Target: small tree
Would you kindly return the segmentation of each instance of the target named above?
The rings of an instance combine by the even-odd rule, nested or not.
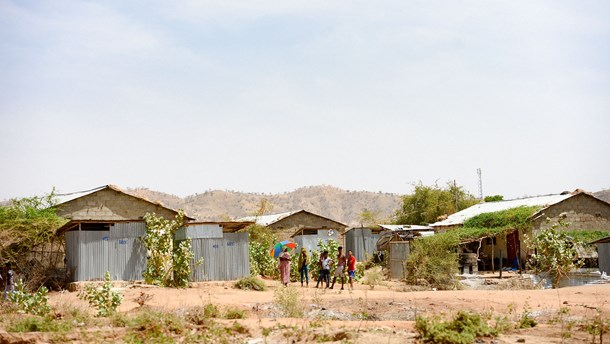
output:
[[[146,234],[143,238],[144,245],[146,246],[148,253],[148,257],[147,266],[143,274],[146,283],[162,286],[187,286],[183,282],[186,276],[187,284],[190,273],[190,262],[192,255],[185,257],[185,254],[190,254],[190,241],[185,241],[174,251],[174,234],[183,224],[184,216],[184,212],[181,209],[173,220],[168,220],[155,214],[147,213],[144,217],[146,225]]]
[[[421,237],[411,241],[410,254],[404,264],[405,277],[408,284],[419,285],[423,284],[441,289],[449,289],[455,285],[455,276],[458,266],[458,252],[457,254],[458,238],[450,233],[442,233],[427,237]]]
[[[244,231],[249,233],[249,254],[251,274],[254,275],[260,275],[270,277],[276,277],[279,273],[277,266],[277,259],[270,255],[270,249],[277,241],[277,237],[266,227],[254,224],[245,228]]]
[[[328,257],[332,259],[333,263],[331,267],[331,276],[333,275],[333,271],[337,263],[337,257],[339,244],[336,240],[331,239],[325,242],[318,238],[318,250],[313,250],[309,253],[310,255],[310,260],[309,271],[314,280],[318,278],[320,271],[319,261],[321,255],[324,251],[328,251]]]
[[[56,214],[57,199],[54,188],[48,195],[25,198],[12,199],[4,205],[0,205],[0,267],[9,262],[17,270],[21,271],[25,277],[26,289],[33,291],[43,284],[50,284],[48,278],[49,274],[63,259],[62,251],[63,243],[63,238],[56,235],[57,230],[68,221]]]
[[[78,296],[82,299],[88,301],[88,303],[98,311],[97,316],[102,317],[106,317],[116,312],[122,301],[122,295],[120,292],[112,290],[112,285],[109,272],[105,272],[104,282],[100,288],[93,285],[86,285],[85,290],[80,292]]]
[[[402,206],[396,213],[395,224],[409,224],[424,225],[435,222],[442,216],[450,215],[454,213],[472,206],[478,202],[476,198],[454,182],[447,183],[446,187],[441,187],[436,183],[431,186],[426,186],[421,182],[414,184],[414,193],[403,196],[403,202]]]
[[[554,224],[549,228],[542,230],[535,236],[533,240],[526,239],[530,247],[535,249],[535,253],[531,256],[529,263],[536,273],[546,273],[551,277],[553,288],[557,288],[561,278],[568,275],[570,271],[583,265],[583,261],[578,258],[576,247],[583,244],[573,240],[566,232],[560,230],[569,226],[569,224],[560,218],[558,222]],[[551,220],[547,218],[547,223]]]

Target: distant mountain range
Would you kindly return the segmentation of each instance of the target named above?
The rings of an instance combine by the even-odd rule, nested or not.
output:
[[[276,194],[247,193],[232,191],[216,190],[200,193],[182,198],[177,196],[144,188],[128,189],[129,193],[154,201],[158,201],[166,206],[177,209],[184,209],[188,215],[199,220],[231,220],[255,214],[259,209],[262,199],[268,200],[273,208],[266,213],[273,214],[303,209],[343,223],[349,226],[360,226],[359,215],[365,210],[372,212],[380,222],[387,222],[401,205],[402,201],[401,196],[396,194],[364,191],[349,191],[331,186],[310,186],[300,188],[291,192]]]
[[[262,199],[267,199],[273,208],[266,212],[272,214],[303,209],[343,223],[349,226],[360,226],[360,215],[364,210],[368,210],[376,215],[378,222],[389,222],[402,203],[401,196],[396,194],[364,191],[350,191],[331,186],[323,186],[302,187],[291,192],[276,194],[249,193],[221,190],[207,191],[182,198],[177,196],[144,188],[129,189],[126,191],[153,201],[158,201],[166,206],[177,209],[184,209],[188,215],[199,220],[221,221],[232,220],[255,214],[259,208]],[[597,197],[610,203],[610,189],[592,193]]]

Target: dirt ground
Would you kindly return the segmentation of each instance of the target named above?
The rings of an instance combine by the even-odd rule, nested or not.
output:
[[[530,329],[516,329],[492,339],[483,339],[489,343],[592,343],[592,337],[588,334],[584,325],[570,327],[567,323],[584,324],[599,313],[604,320],[610,318],[610,284],[602,284],[554,289],[521,289],[529,285],[527,277],[524,279],[515,274],[501,280],[496,276],[481,276],[473,289],[446,291],[423,290],[416,291],[400,282],[387,282],[372,289],[367,286],[356,284],[354,290],[339,290],[340,285],[332,289],[314,289],[311,283],[309,288],[293,285],[300,293],[300,304],[306,315],[302,318],[284,318],[274,299],[274,292],[279,288],[284,288],[276,281],[266,280],[268,291],[247,291],[234,288],[232,282],[218,282],[198,283],[187,289],[159,288],[126,283],[117,288],[123,292],[124,300],[118,311],[129,314],[136,311],[141,306],[135,300],[143,293],[150,295],[150,300],[146,301],[146,307],[177,312],[212,303],[222,309],[230,308],[243,310],[247,317],[238,321],[250,331],[247,336],[236,337],[234,342],[259,343],[282,343],[327,341],[361,343],[410,343],[417,342],[414,319],[418,315],[439,315],[448,317],[460,310],[474,311],[494,317],[503,316],[516,323],[525,312],[535,319],[539,325]],[[87,307],[86,303],[78,298],[76,292],[51,292],[51,303],[54,307],[66,304]],[[557,320],[562,311],[564,315],[561,321]],[[234,320],[218,320],[230,324]],[[286,335],[286,328],[294,333]],[[303,333],[313,333],[313,337]]]

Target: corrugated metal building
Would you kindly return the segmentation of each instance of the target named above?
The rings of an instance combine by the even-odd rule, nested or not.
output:
[[[80,224],[78,228],[65,233],[66,253],[66,263],[71,281],[87,281],[103,279],[106,271],[110,272],[112,280],[141,280],[143,272],[146,266],[146,249],[139,238],[145,234],[145,226],[143,222],[134,222],[132,223],[116,223],[100,224],[86,223]]]
[[[379,237],[378,230],[375,234],[370,228],[352,228],[345,233],[345,251],[352,250],[353,253],[357,261],[365,261],[368,257],[373,255],[376,250],[376,244]]]
[[[298,245],[299,249],[304,247],[310,252],[313,250],[318,250],[318,241],[320,240],[325,243],[331,240],[339,241],[339,245],[344,245],[340,240],[339,232],[335,230],[319,229],[317,230],[299,230],[298,232],[302,234],[292,236],[292,240]]]
[[[249,223],[214,223],[206,222],[208,223],[190,223],[179,229],[176,233],[175,237],[177,242],[184,240],[190,239],[194,258],[192,264],[192,270],[191,281],[233,280],[249,276],[250,272],[248,245],[248,233],[236,233],[235,231],[248,225]],[[203,260],[202,264],[196,265],[194,263],[201,259]]]
[[[610,275],[610,236],[605,238],[601,239],[591,243],[596,245],[597,247],[598,261],[599,271],[603,273],[604,272],[608,275]]]

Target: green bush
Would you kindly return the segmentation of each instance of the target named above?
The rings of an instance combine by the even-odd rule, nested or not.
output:
[[[228,319],[245,319],[246,317],[246,315],[244,311],[239,309],[230,308],[226,310],[225,314],[225,318]]]
[[[122,301],[122,296],[120,292],[112,291],[112,285],[110,279],[110,273],[106,271],[104,282],[100,288],[93,285],[86,285],[85,290],[79,293],[79,298],[85,300],[98,311],[97,316],[106,317],[116,312],[117,309]]]
[[[285,317],[300,318],[304,316],[302,301],[299,292],[296,288],[290,287],[281,287],[275,290],[274,296],[274,300],[277,305],[282,311]]]
[[[6,328],[8,332],[66,332],[71,331],[73,327],[69,322],[65,321],[55,321],[48,317],[33,316],[19,319]]]
[[[8,294],[8,299],[16,305],[19,312],[43,316],[49,314],[52,308],[48,304],[48,289],[42,285],[35,293],[29,293],[26,291],[22,280],[19,280],[15,286],[15,290]]]
[[[136,332],[129,333],[134,336],[133,340],[125,340],[128,342],[142,342],[146,343],[151,342],[161,342],[166,343],[175,341],[171,339],[171,334],[183,334],[185,331],[185,322],[183,318],[176,315],[177,314],[150,310],[144,308],[135,316],[130,319],[130,328]]]
[[[583,265],[584,261],[578,258],[576,247],[583,244],[575,241],[566,232],[561,230],[561,228],[566,228],[570,225],[561,219],[556,223],[549,228],[539,231],[533,240],[526,238],[526,242],[528,246],[535,249],[535,253],[531,256],[529,264],[537,274],[546,273],[551,277],[553,288],[557,288],[561,278],[568,275],[568,273],[574,269]]]
[[[375,286],[380,284],[383,280],[384,278],[381,266],[377,266],[365,271],[362,279],[361,282],[363,285],[367,285],[371,288],[369,289],[374,289]]]
[[[427,237],[421,237],[411,241],[410,253],[408,258],[404,264],[405,278],[407,283],[414,285],[425,285],[441,289],[451,289],[456,287],[457,283],[455,278],[458,268],[458,253],[456,252],[458,241],[456,237],[452,235],[434,235]]]
[[[429,343],[452,344],[470,344],[474,342],[477,337],[494,337],[498,335],[498,330],[490,326],[483,320],[479,314],[463,311],[459,311],[451,321],[443,321],[437,317],[429,318],[417,315],[415,327],[423,342]]]
[[[328,257],[332,259],[334,263],[331,267],[331,276],[333,276],[333,272],[336,265],[339,244],[336,240],[331,239],[325,242],[318,238],[318,250],[313,250],[309,252],[310,256],[310,262],[309,269],[310,275],[315,282],[319,275],[320,271],[320,267],[319,262],[322,252],[328,251]]]
[[[239,280],[235,282],[235,287],[239,289],[248,290],[262,291],[266,290],[266,286],[263,280],[255,276],[249,276],[251,277],[246,277]]]
[[[271,256],[269,252],[271,248],[277,241],[277,237],[270,232],[268,228],[254,224],[243,230],[249,233],[249,245],[248,247],[249,253],[251,274],[255,276],[260,275],[270,277],[276,277],[279,275],[277,259]]]

